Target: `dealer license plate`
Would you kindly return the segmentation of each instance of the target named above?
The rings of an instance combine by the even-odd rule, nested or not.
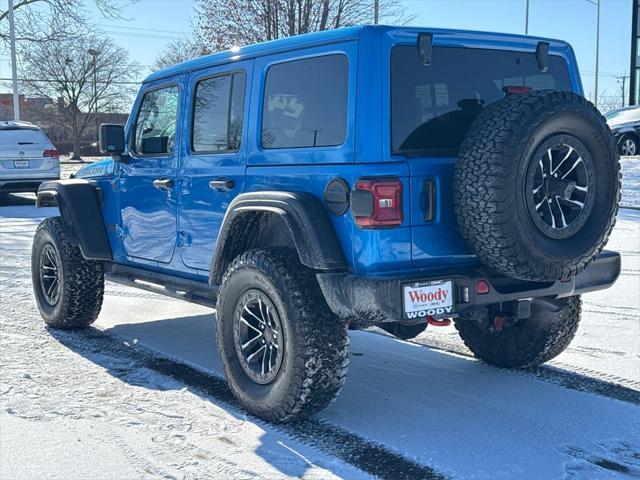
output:
[[[403,304],[405,317],[411,319],[421,318],[429,316],[442,315],[453,313],[453,307],[454,303],[453,294],[453,282],[450,280],[438,280],[434,281],[428,281],[405,285],[403,287]]]
[[[14,160],[14,168],[29,168],[29,161],[27,160]]]

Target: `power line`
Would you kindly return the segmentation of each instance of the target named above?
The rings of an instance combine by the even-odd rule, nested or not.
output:
[[[18,78],[17,80],[21,82],[30,83],[59,83],[59,80],[51,79],[32,79]],[[98,81],[97,84],[103,84],[126,85],[139,85],[143,82],[119,81],[106,82],[104,81]],[[8,78],[2,77],[4,78],[0,78],[0,81],[12,81],[12,78]]]

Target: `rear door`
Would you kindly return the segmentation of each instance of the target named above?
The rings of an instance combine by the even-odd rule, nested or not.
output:
[[[175,147],[180,142],[180,132],[177,128],[177,121],[179,113],[181,87],[177,80],[149,85],[141,93],[142,97],[138,103],[130,136],[130,159],[128,163],[121,163],[120,178],[121,239],[124,252],[135,261],[149,261],[161,263],[171,262],[176,243],[177,231],[177,169],[179,154]]]
[[[459,232],[453,204],[454,169],[460,145],[472,123],[484,108],[504,97],[507,87],[529,87],[533,90],[549,89],[570,91],[574,89],[571,83],[566,62],[561,56],[551,54],[547,72],[541,72],[535,57],[535,41],[529,51],[502,50],[494,48],[473,48],[458,46],[434,46],[430,66],[422,65],[415,43],[408,45],[396,45],[391,50],[391,142],[392,156],[405,159],[410,169],[410,197],[412,236],[412,260],[415,267],[426,267],[475,261]]]
[[[188,77],[187,87],[190,97],[188,103],[191,110],[189,115],[184,115],[184,122],[189,122],[182,129],[187,135],[184,143],[184,153],[180,168],[179,239],[180,251],[184,265],[205,272],[209,270],[219,231],[225,213],[232,200],[244,190],[244,179],[246,160],[246,152],[244,127],[249,105],[247,90],[253,67],[253,60],[210,68],[193,73]]]

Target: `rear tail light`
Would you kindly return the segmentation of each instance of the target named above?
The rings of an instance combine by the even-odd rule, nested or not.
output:
[[[45,149],[43,155],[44,157],[48,157],[59,158],[59,152],[55,149]]]
[[[477,280],[476,287],[476,293],[480,295],[488,294],[490,290],[490,287],[487,281],[483,280]]]
[[[355,190],[352,194],[352,211],[357,225],[363,228],[370,228],[392,226],[400,225],[403,221],[402,206],[402,182],[398,179],[362,179],[355,182]]]

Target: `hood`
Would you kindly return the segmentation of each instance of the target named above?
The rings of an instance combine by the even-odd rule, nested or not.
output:
[[[86,178],[106,176],[113,175],[115,168],[115,163],[112,158],[107,158],[102,160],[86,165],[82,167],[75,173],[74,178]]]

